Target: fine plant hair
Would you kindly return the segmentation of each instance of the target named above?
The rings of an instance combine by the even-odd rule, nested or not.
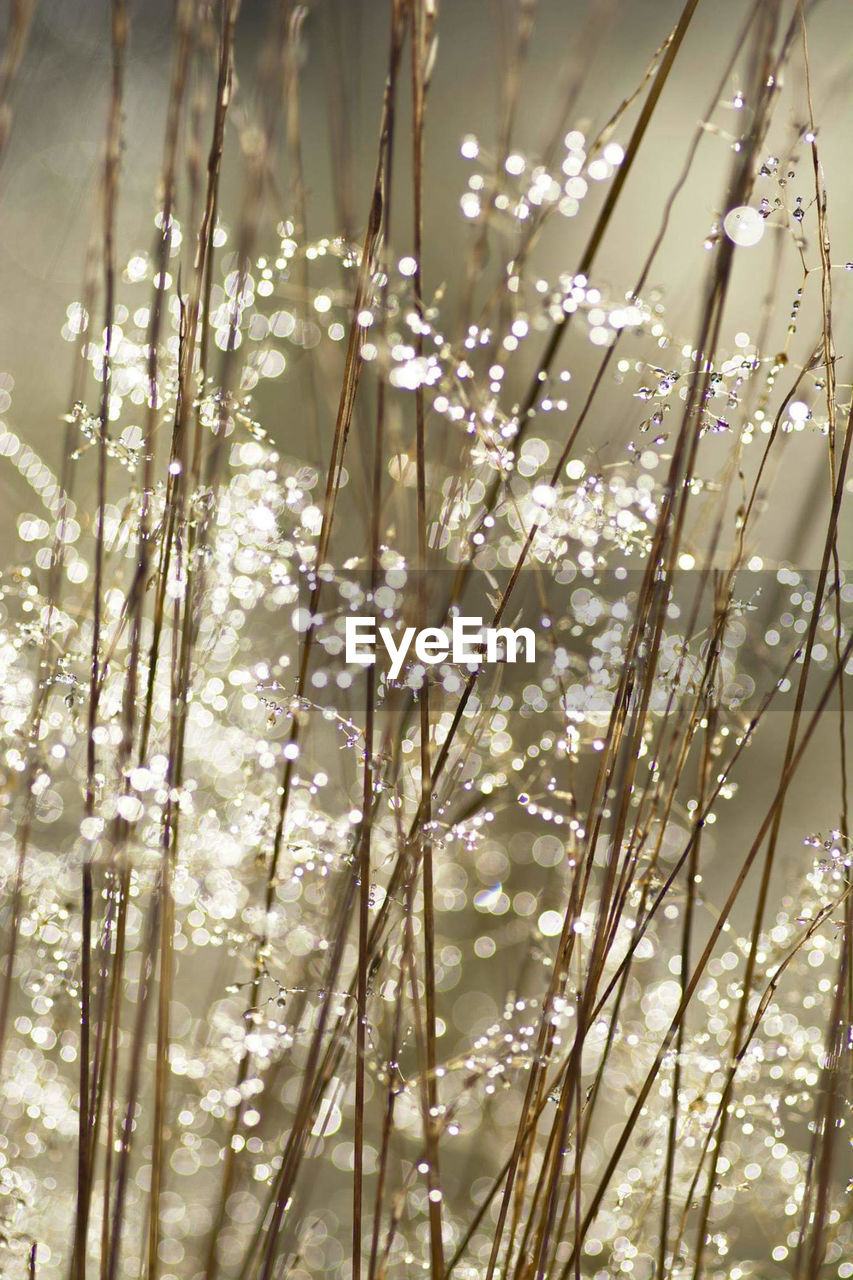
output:
[[[853,656],[848,572],[852,387],[843,335],[845,211],[824,168],[850,71],[818,75],[812,45],[830,0],[757,0],[724,8],[713,59],[700,57],[708,0],[688,0],[668,32],[662,4],[625,81],[604,75],[632,6],[612,0],[560,7],[505,0],[476,12],[498,73],[490,138],[476,136],[435,127],[446,38],[470,40],[469,13],[430,1],[174,1],[160,169],[151,176],[151,243],[126,247],[121,232],[125,174],[134,160],[127,88],[145,8],[114,0],[104,6],[106,120],[87,251],[62,333],[73,360],[61,442],[41,458],[27,408],[0,372],[0,466],[14,469],[36,511],[17,510],[0,581],[2,964],[0,968],[0,1277],[84,1280],[387,1280],[427,1273],[434,1280],[844,1280],[852,1275],[853,908],[846,701]],[[346,618],[444,630],[479,611],[484,628],[529,628],[519,661],[401,658],[400,670],[346,662]],[[0,166],[20,125],[16,97],[37,27],[38,1],[14,0],[0,57]],[[688,94],[692,116],[660,156],[660,122]],[[382,40],[382,76],[362,85],[363,30]],[[311,142],[322,131],[331,166],[326,198]],[[550,74],[545,113],[527,107],[542,65]],[[543,49],[539,25],[558,23],[563,46]],[[357,127],[361,99],[371,104],[369,145]]]

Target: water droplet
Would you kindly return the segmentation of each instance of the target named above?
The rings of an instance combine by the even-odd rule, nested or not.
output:
[[[733,243],[740,247],[752,247],[758,244],[763,236],[765,228],[764,220],[756,209],[749,206],[738,206],[728,212],[724,219],[723,225],[726,234]]]

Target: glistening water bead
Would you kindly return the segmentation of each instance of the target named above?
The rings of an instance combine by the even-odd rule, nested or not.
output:
[[[730,210],[724,218],[723,225],[726,234],[733,243],[739,247],[752,247],[758,244],[764,235],[765,221],[757,210],[749,206],[739,206]]]

